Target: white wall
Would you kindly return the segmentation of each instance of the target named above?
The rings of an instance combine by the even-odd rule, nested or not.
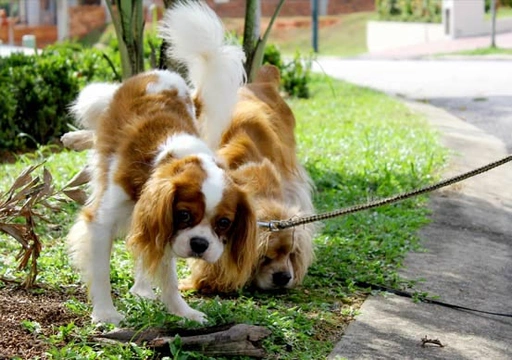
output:
[[[500,19],[497,19],[496,24],[496,32],[500,33],[505,32],[512,32],[512,18],[504,18]],[[489,20],[487,27],[488,25],[489,32],[487,33],[490,33],[491,25]]]
[[[445,37],[442,24],[422,23],[397,22],[385,21],[369,21],[367,24],[367,46],[369,52],[375,52],[395,48],[425,43],[443,40],[447,38]]]
[[[485,19],[485,15],[484,0],[443,0],[443,24],[449,28],[448,36],[452,38],[457,38],[473,36],[486,35],[490,34],[491,30],[491,21]],[[496,33],[512,31],[512,18],[496,19]],[[447,18],[447,9],[449,12],[449,18]]]
[[[443,24],[398,22],[386,21],[369,21],[367,24],[367,46],[369,52],[376,52],[390,49],[431,42],[441,41],[451,38],[457,38],[490,34],[491,30],[491,21],[485,19],[484,0],[443,0],[442,10]],[[512,32],[512,18],[496,19],[496,33],[508,32]]]
[[[443,22],[447,35],[453,38],[485,34],[486,28],[484,21],[484,0],[466,0],[462,1],[458,0],[443,0],[442,8]]]
[[[69,38],[69,30],[70,26],[69,21],[69,7],[68,0],[57,0],[57,26],[58,40],[63,40]]]
[[[32,1],[28,0],[27,2],[26,0],[26,9],[27,21],[28,25],[35,26],[40,24],[40,5],[39,1]]]

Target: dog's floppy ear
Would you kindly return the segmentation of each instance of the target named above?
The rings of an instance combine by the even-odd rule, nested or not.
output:
[[[291,260],[294,272],[295,279],[294,281],[294,285],[301,285],[307,273],[308,269],[313,262],[314,258],[314,252],[312,239],[313,239],[316,227],[314,224],[308,224],[296,227],[294,230],[293,235],[295,246],[294,245],[295,250],[291,256]]]
[[[233,225],[228,234],[228,246],[227,250],[234,265],[241,276],[250,276],[252,271],[252,267],[256,262],[258,256],[257,251],[258,242],[257,239],[257,226],[256,217],[253,206],[245,192],[237,190],[239,192],[236,216]]]
[[[237,204],[236,215],[232,227],[227,235],[228,239],[224,253],[220,260],[215,265],[216,271],[213,272],[219,275],[213,282],[208,281],[206,285],[211,287],[216,291],[228,292],[240,289],[248,282],[251,277],[258,259],[258,241],[256,216],[253,205],[247,194],[237,187],[236,189],[238,200]]]
[[[172,237],[174,232],[173,221],[173,207],[175,192],[175,187],[171,182],[152,177],[146,184],[134,208],[130,233],[128,236],[128,245],[134,256],[141,259],[144,269],[150,274],[154,273],[159,263],[164,255],[165,247]]]

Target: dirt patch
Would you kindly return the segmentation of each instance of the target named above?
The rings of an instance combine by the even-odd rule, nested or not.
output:
[[[282,30],[311,28],[312,24],[312,20],[311,17],[289,17],[285,18],[277,18],[273,25],[274,33],[276,29]],[[228,31],[233,31],[240,34],[243,33],[244,25],[244,19],[240,18],[224,18],[223,23]],[[341,21],[341,17],[330,16],[319,18],[318,26],[321,28],[334,25]],[[264,32],[270,22],[270,18],[261,18],[261,31]]]
[[[28,291],[15,286],[10,286],[0,290],[0,359],[8,359],[16,356],[25,359],[37,357],[45,358],[45,351],[49,349],[49,344],[41,339],[57,333],[60,326],[73,322],[79,326],[83,324],[87,319],[72,313],[65,307],[64,302],[69,299],[69,295],[53,290]],[[39,334],[33,334],[22,325],[23,320],[33,322],[37,322],[40,326]],[[85,301],[85,296],[81,294],[72,295]]]
[[[308,315],[315,320],[315,333],[314,338],[317,340],[334,344],[338,341],[344,333],[348,325],[355,320],[355,314],[357,310],[359,310],[368,295],[362,292],[353,295],[351,298],[346,298],[342,301],[332,301],[332,318],[328,319],[324,319],[318,318],[317,314],[312,313]]]
[[[293,17],[289,18],[276,19],[276,20],[273,26],[276,29],[305,28],[311,28],[312,24],[312,20],[311,17]],[[333,25],[338,23],[342,19],[338,17],[323,17],[318,19],[318,25],[320,28]],[[269,23],[270,19],[263,19],[261,23],[262,29],[266,29]]]

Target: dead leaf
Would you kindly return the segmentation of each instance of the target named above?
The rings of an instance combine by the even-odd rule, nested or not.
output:
[[[12,198],[9,200],[17,202],[28,197],[31,192],[34,192],[34,188],[39,182],[40,181],[39,177],[35,177],[37,178],[31,178],[30,182],[24,185],[24,187],[13,196],[9,197]]]
[[[41,192],[41,195],[49,195],[53,192],[53,188],[52,184],[53,182],[53,178],[51,174],[46,167],[43,170],[43,182],[44,186]]]
[[[78,173],[65,185],[63,189],[66,189],[79,186],[88,183],[91,179],[91,174],[89,166],[86,166]]]
[[[17,240],[24,248],[28,248],[28,241],[25,239],[26,235],[26,225],[22,224],[0,224],[0,231],[1,231],[9,235]]]
[[[84,190],[80,189],[72,189],[68,190],[63,190],[62,192],[71,199],[78,203],[78,204],[83,205],[87,200],[88,196],[86,192]]]
[[[22,172],[15,180],[12,186],[11,187],[5,194],[11,194],[17,189],[23,186],[32,181],[32,177],[30,174],[36,169],[40,166],[42,165],[42,163],[36,165],[30,166],[22,171]],[[9,199],[12,196],[8,196]]]

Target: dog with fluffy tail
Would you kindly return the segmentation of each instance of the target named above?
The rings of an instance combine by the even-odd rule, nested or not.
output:
[[[167,216],[168,210],[177,204],[156,196],[147,198],[146,193],[155,183],[152,179],[166,172],[160,169],[169,162],[195,156],[186,169],[202,164],[206,178],[191,177],[191,181],[204,181],[206,185],[193,188],[207,194],[202,197],[212,211],[220,211],[225,209],[211,204],[223,203],[224,170],[218,167],[212,151],[219,145],[221,135],[230,122],[238,90],[245,80],[243,61],[245,57],[242,48],[225,41],[223,24],[213,11],[203,2],[179,2],[165,13],[159,36],[173,44],[168,54],[185,65],[195,92],[192,96],[189,87],[178,74],[168,71],[150,71],[136,76],[120,84],[92,84],[83,89],[70,109],[79,123],[94,134],[94,155],[90,166],[92,173],[92,193],[67,237],[72,262],[80,272],[93,306],[92,321],[119,324],[123,317],[116,309],[112,301],[110,279],[110,255],[113,239],[117,234],[128,235],[135,258],[142,257],[135,275],[134,293],[152,298],[154,294],[151,286],[152,282],[162,289],[161,299],[171,313],[201,322],[205,320],[204,314],[189,307],[179,295],[174,256],[187,257],[192,253],[188,250],[189,242],[180,238],[181,249],[176,250],[172,240],[176,234],[158,234],[155,239],[144,237],[145,243],[139,246],[133,239],[138,234],[134,229],[150,229],[151,221],[161,220],[160,230],[170,232],[174,227],[174,221],[184,219]],[[232,247],[227,238],[231,235],[209,229],[206,224],[201,226],[201,234],[216,252],[209,260],[219,257],[222,249],[228,253]],[[140,203],[147,200],[150,204],[147,223],[141,224],[145,218],[139,219]],[[149,251],[148,244],[171,244],[172,248]],[[206,145],[199,137],[199,123],[205,127],[203,133],[208,135]],[[232,256],[240,268],[251,262]],[[173,181],[172,177],[156,183],[163,186]],[[162,263],[166,271],[150,271],[153,267],[158,268]],[[154,210],[165,209],[165,217]],[[201,249],[206,259],[209,250]],[[200,113],[204,119],[196,119],[196,113]],[[227,221],[222,217],[222,226],[226,227]],[[204,221],[210,227],[212,222]]]

